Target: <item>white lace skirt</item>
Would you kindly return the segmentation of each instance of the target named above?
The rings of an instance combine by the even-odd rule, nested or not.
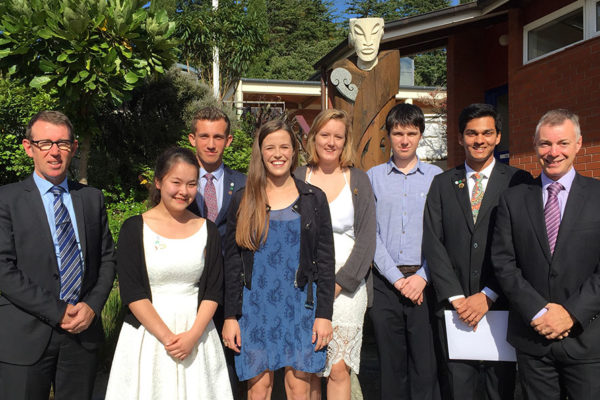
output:
[[[329,377],[332,366],[342,360],[357,374],[359,373],[364,317],[368,301],[366,284],[364,278],[356,291],[352,293],[343,290],[335,300],[333,306],[332,324],[333,328],[333,339],[328,345],[326,366],[320,376]],[[354,244],[354,240],[346,235],[339,235],[334,232],[334,237],[336,260],[336,273],[345,264]]]

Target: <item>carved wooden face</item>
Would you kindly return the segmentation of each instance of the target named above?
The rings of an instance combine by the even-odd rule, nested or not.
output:
[[[382,37],[384,29],[384,22],[383,18],[354,18],[349,20],[349,41],[354,47],[357,55],[360,60],[366,63],[370,63],[377,57],[380,41]]]

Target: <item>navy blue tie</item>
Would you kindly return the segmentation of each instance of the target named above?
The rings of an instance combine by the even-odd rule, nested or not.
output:
[[[59,247],[60,261],[59,269],[61,286],[60,289],[60,299],[72,304],[76,304],[79,300],[82,280],[82,263],[80,251],[77,243],[74,228],[68,211],[62,201],[63,188],[59,186],[53,186],[50,190],[54,196],[53,206],[56,226],[56,235]]]

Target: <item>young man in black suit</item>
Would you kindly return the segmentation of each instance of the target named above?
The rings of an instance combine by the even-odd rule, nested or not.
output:
[[[428,263],[437,299],[438,334],[445,364],[442,368],[442,391],[448,398],[458,400],[475,399],[477,394],[480,371],[485,373],[485,392],[490,400],[512,399],[514,395],[515,375],[515,363],[456,360],[451,360],[448,356],[443,310],[456,310],[462,321],[474,328],[489,309],[506,309],[506,301],[495,279],[489,255],[489,249],[499,195],[507,188],[531,178],[528,173],[498,162],[494,159],[494,149],[501,141],[501,121],[494,108],[486,104],[472,104],[464,109],[459,116],[460,144],[464,147],[466,159],[464,163],[435,177],[428,194],[425,208],[423,248],[424,256]]]
[[[101,311],[114,281],[114,259],[113,242],[108,226],[102,191],[67,180],[68,167],[77,148],[70,121],[64,114],[54,111],[43,111],[34,116],[28,125],[23,145],[26,152],[34,161],[34,174],[23,181],[0,187],[0,399],[7,400],[31,399],[48,400],[51,383],[54,387],[55,399],[91,399],[96,370],[96,351],[104,337],[101,321]]]
[[[231,144],[233,137],[230,132],[230,121],[226,114],[221,110],[215,107],[207,107],[198,111],[195,115],[192,122],[192,131],[189,135],[189,141],[196,151],[197,158],[201,167],[199,179],[198,192],[195,202],[190,205],[190,210],[200,216],[216,223],[222,238],[225,233],[229,203],[233,194],[245,185],[246,176],[225,166],[223,162],[223,152]]]
[[[245,186],[246,176],[238,171],[232,170],[223,164],[223,153],[233,140],[230,130],[230,120],[223,111],[215,107],[209,106],[200,110],[195,114],[191,125],[192,131],[187,138],[195,149],[200,166],[200,171],[196,201],[189,206],[189,210],[200,216],[212,220],[217,226],[222,239],[225,236],[228,210],[232,196],[236,191]],[[237,387],[238,381],[234,366],[233,353],[230,349],[224,347],[232,389],[235,397],[238,392]],[[213,319],[217,330],[221,336],[224,320],[224,313],[222,305],[219,305]]]
[[[517,361],[521,383],[527,399],[558,399],[566,396],[570,399],[597,399],[600,394],[600,278],[600,209],[597,202],[600,197],[600,181],[577,174],[573,166],[575,158],[581,147],[582,141],[578,117],[567,109],[551,110],[541,118],[536,128],[534,148],[543,173],[531,183],[510,189],[501,196],[492,248],[492,259],[497,279],[510,304],[508,340],[517,350]]]

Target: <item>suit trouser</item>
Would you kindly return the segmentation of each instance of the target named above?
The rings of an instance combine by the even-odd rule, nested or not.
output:
[[[374,270],[374,295],[373,306],[368,311],[373,324],[379,354],[381,389],[381,398],[386,400],[395,399],[420,400],[439,399],[439,391],[433,337],[427,299],[425,294],[423,304],[419,306],[414,305],[411,301],[403,296],[384,278]]]
[[[48,400],[51,384],[54,388],[54,400],[83,400],[91,398],[96,374],[97,356],[96,350],[87,350],[71,335],[63,331],[53,330],[47,347],[39,360],[32,365],[28,366],[9,364],[0,362],[0,400]]]
[[[571,358],[564,350],[563,343],[556,341],[550,347],[550,352],[543,356],[532,356],[517,350],[517,358],[520,380],[526,400],[557,400],[567,398],[571,400],[596,400],[600,398],[600,359],[578,360]]]
[[[480,400],[483,393],[485,399],[492,400],[510,400],[514,399],[515,380],[516,370],[514,362],[495,362],[460,360],[449,360],[444,318],[438,318],[438,333],[445,363],[440,368],[442,396],[444,400]],[[478,385],[483,378],[483,391]]]

